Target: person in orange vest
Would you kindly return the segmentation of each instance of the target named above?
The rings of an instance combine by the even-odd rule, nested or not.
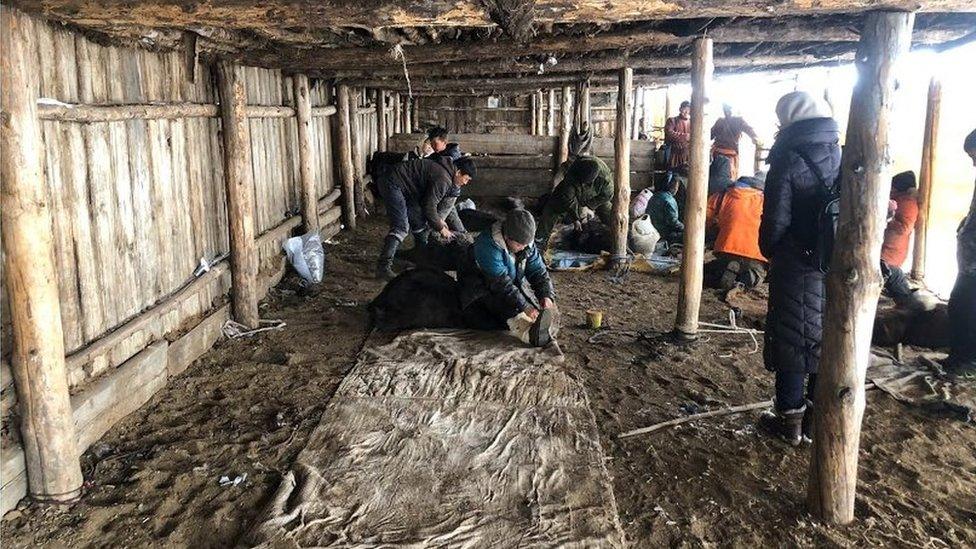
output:
[[[884,292],[897,301],[912,294],[902,267],[907,257],[911,238],[919,212],[918,195],[916,187],[916,176],[911,170],[897,174],[892,178],[890,199],[895,203],[894,214],[888,223],[884,235],[881,257],[882,263],[882,271],[885,281]]]
[[[759,229],[764,200],[763,193],[765,174],[761,173],[754,177],[742,177],[723,191],[715,193],[708,200],[706,214],[706,228],[717,232],[713,248],[716,258],[705,267],[706,275],[712,285],[727,290],[738,284],[748,288],[756,287],[765,277],[767,260],[759,249]]]

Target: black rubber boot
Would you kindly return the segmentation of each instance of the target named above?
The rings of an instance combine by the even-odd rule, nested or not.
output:
[[[419,231],[413,232],[413,235],[415,246],[420,247],[425,247],[428,245],[430,232],[428,230]]]
[[[759,423],[760,428],[767,433],[781,439],[792,446],[799,446],[803,440],[803,429],[802,427],[804,416],[807,406],[805,405],[799,408],[789,410],[772,412],[767,410],[760,416]]]
[[[529,328],[529,338],[530,344],[536,347],[543,347],[549,344],[552,340],[551,330],[554,316],[552,309],[542,309],[533,325]]]
[[[811,443],[813,439],[814,417],[814,411],[813,402],[806,400],[806,409],[802,419],[801,429],[803,442]]]
[[[376,271],[376,278],[382,280],[392,280],[396,275],[392,269],[393,261],[395,254],[400,242],[396,237],[389,235],[385,238],[383,245],[377,264]]]

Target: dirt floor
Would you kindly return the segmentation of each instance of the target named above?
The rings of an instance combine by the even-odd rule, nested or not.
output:
[[[634,273],[621,284],[612,284],[604,272],[554,274],[565,326],[560,338],[569,368],[584,380],[599,425],[627,541],[634,547],[687,546],[976,546],[976,427],[905,406],[876,391],[869,393],[861,447],[856,524],[841,529],[818,524],[803,512],[809,448],[793,449],[755,432],[757,412],[714,418],[620,442],[615,434],[690,413],[769,399],[772,380],[748,336],[712,335],[688,347],[654,337],[672,328],[677,288],[675,279]],[[286,280],[262,306],[262,317],[285,319],[288,328],[245,341],[224,341],[107,434],[83,459],[90,492],[82,501],[64,509],[23,504],[2,520],[4,546],[145,546],[233,547],[299,453],[363,340],[367,323],[365,305],[381,288],[369,275],[382,228],[375,218],[356,234],[342,233],[328,249],[328,275],[319,293],[304,297]],[[701,319],[718,323],[727,319],[727,308],[712,291],[705,291]],[[585,309],[604,309],[606,329],[598,334],[582,326]],[[235,485],[221,486],[223,477],[244,479]]]

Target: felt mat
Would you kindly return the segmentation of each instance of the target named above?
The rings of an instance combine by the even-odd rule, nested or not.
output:
[[[502,332],[426,331],[403,334],[386,346],[365,348],[332,399],[306,446],[244,541],[269,547],[622,547],[624,539],[595,421],[581,383],[565,370],[559,348],[531,349]]]

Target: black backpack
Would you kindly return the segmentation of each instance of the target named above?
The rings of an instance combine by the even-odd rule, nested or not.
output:
[[[840,209],[841,170],[839,169],[836,177],[833,182],[828,182],[825,177],[806,153],[800,150],[794,151],[800,156],[820,183],[818,190],[819,206],[816,239],[813,249],[808,251],[812,265],[825,274],[829,272],[835,241]]]

